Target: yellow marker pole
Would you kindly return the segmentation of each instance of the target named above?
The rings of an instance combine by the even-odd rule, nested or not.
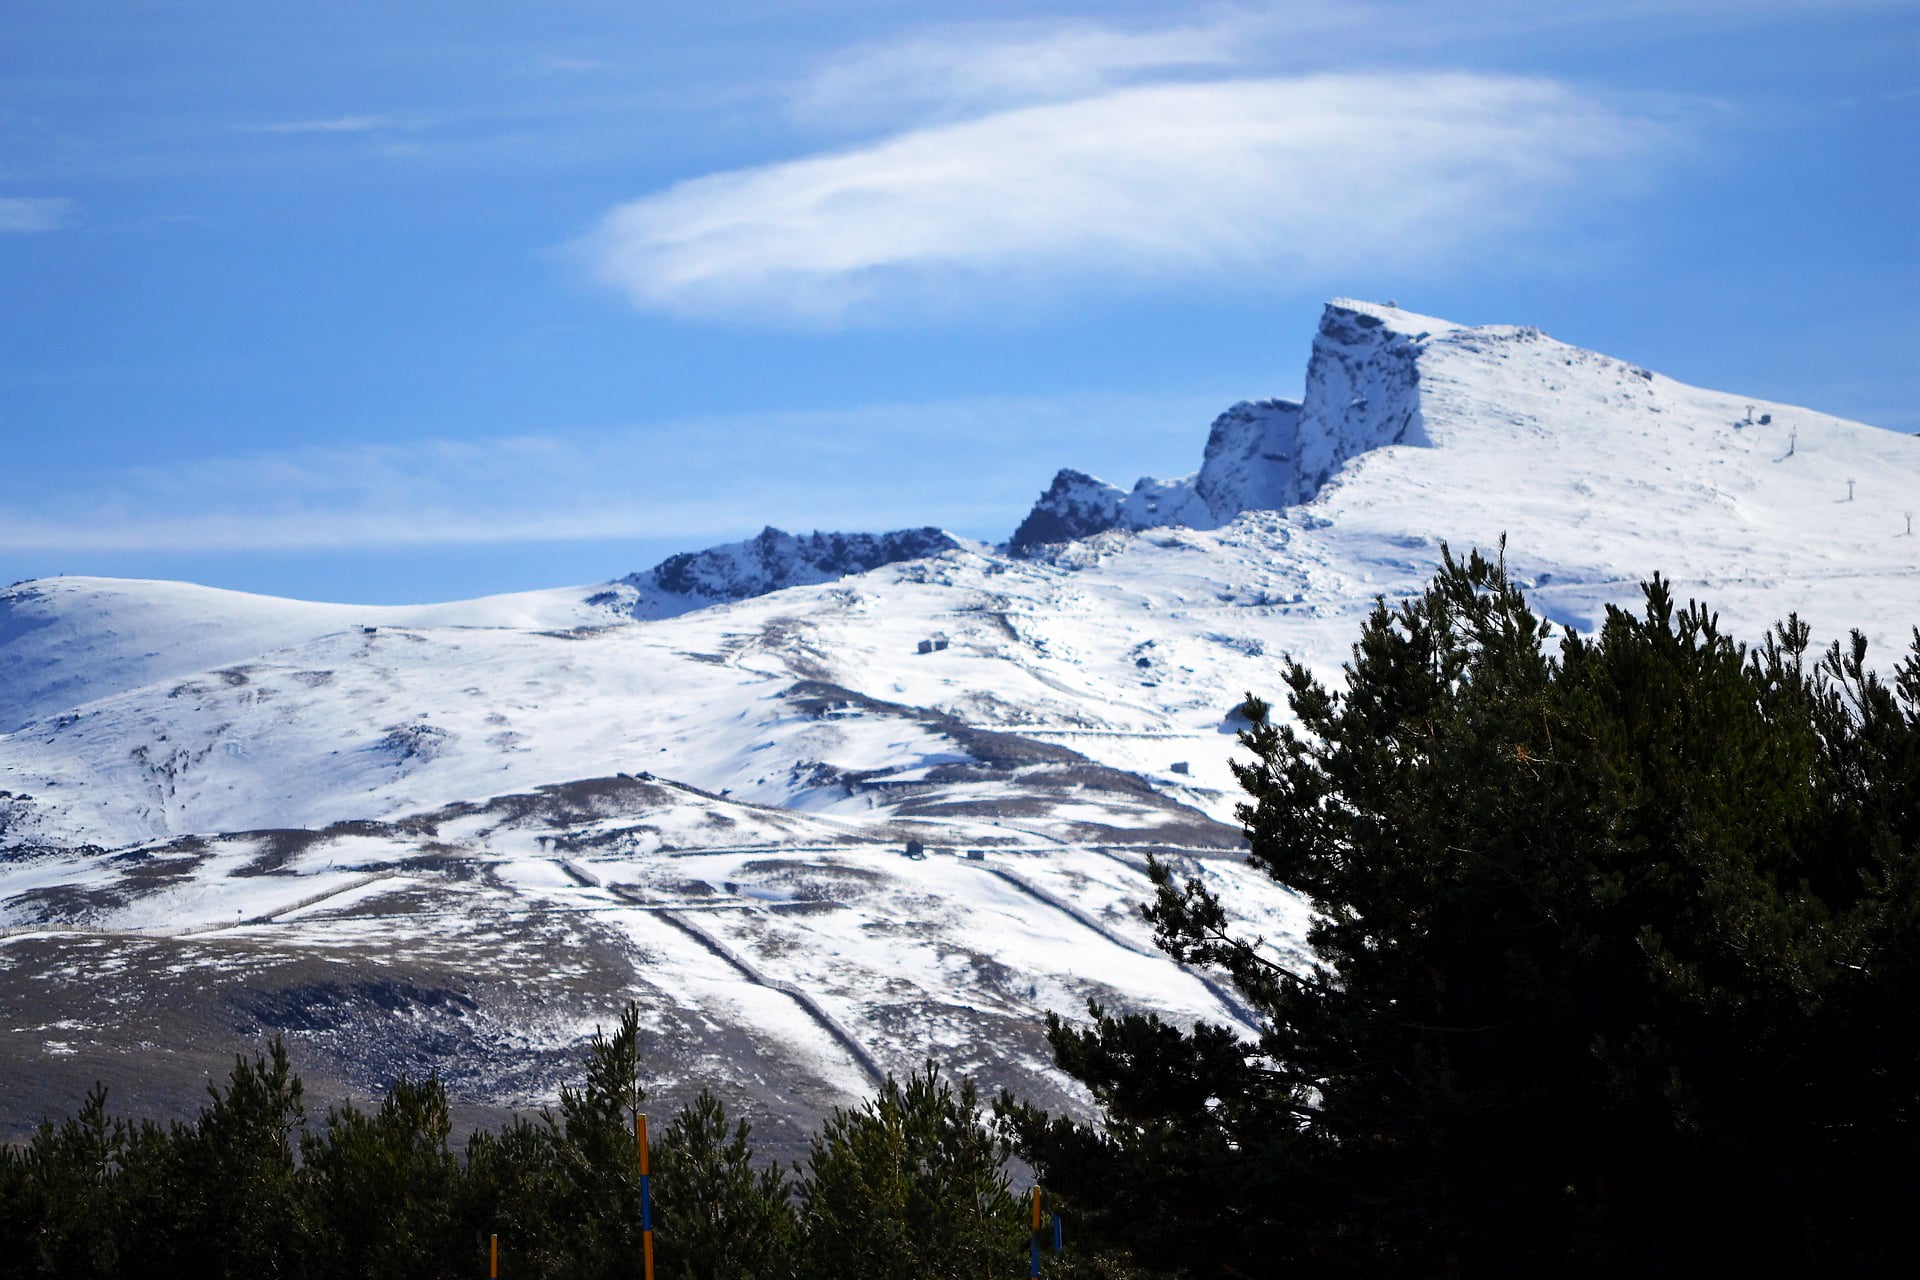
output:
[[[1030,1277],[1038,1277],[1040,1264],[1041,1191],[1037,1184],[1031,1189],[1031,1230]]]
[[[498,1274],[498,1235],[493,1233],[490,1237],[490,1269],[489,1273],[491,1280],[497,1280]]]
[[[654,1259],[650,1188],[650,1154],[647,1133],[647,1117],[641,1113],[635,1113],[635,1132],[642,1201],[643,1259],[644,1280],[654,1280]]]

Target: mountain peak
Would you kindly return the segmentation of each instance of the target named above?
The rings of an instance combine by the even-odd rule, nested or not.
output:
[[[1062,471],[1016,531],[1008,547],[1019,554],[1115,528],[1134,529],[1169,526],[1221,527],[1247,511],[1281,509],[1310,501],[1348,458],[1391,444],[1429,445],[1420,408],[1417,352],[1430,337],[1461,331],[1465,327],[1384,304],[1337,297],[1326,305],[1313,346],[1302,402],[1275,399],[1239,402],[1212,423],[1200,471],[1175,481],[1140,480],[1131,493],[1075,470]]]
[[[1423,337],[1469,327],[1450,321],[1402,309],[1393,301],[1378,303],[1337,296],[1324,305],[1320,333],[1381,331],[1385,333]]]

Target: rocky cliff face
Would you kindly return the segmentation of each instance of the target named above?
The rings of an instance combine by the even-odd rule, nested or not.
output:
[[[1380,306],[1337,299],[1326,306],[1312,349],[1301,411],[1299,449],[1292,465],[1301,502],[1313,496],[1345,460],[1369,450],[1395,444],[1430,446],[1422,413],[1419,357],[1428,338],[1460,328],[1452,323]]]
[[[1388,444],[1429,445],[1421,412],[1419,352],[1428,338],[1459,326],[1385,306],[1338,299],[1327,305],[1314,341],[1302,403],[1274,399],[1237,403],[1213,422],[1199,472],[1170,482],[1142,478],[1130,493],[1078,471],[1062,470],[1011,539],[1010,548],[1018,554],[1103,531],[1170,526],[1219,528],[1246,511],[1279,509],[1311,500],[1348,458]]]
[[[1063,468],[1055,476],[1051,484],[1012,535],[1010,546],[1016,551],[1077,540],[1115,527],[1120,523],[1120,512],[1127,496],[1124,491],[1077,470]]]
[[[669,616],[707,605],[745,599],[794,586],[818,584],[893,563],[928,557],[964,545],[953,535],[933,526],[882,533],[814,533],[798,536],[770,527],[752,539],[672,556],[650,569],[630,575],[617,584],[623,609],[641,618]]]
[[[1300,450],[1301,406],[1281,399],[1238,403],[1216,418],[1210,431],[1201,469],[1194,479],[1195,490],[1214,525],[1224,525],[1246,510],[1278,509],[1304,500],[1295,463]]]

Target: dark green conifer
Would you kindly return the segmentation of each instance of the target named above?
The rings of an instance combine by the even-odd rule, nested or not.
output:
[[[835,1109],[817,1136],[798,1188],[806,1240],[806,1275],[821,1277],[858,1276],[866,1280],[981,1280],[1018,1275],[1029,1241],[1023,1211],[1009,1184],[1003,1144],[986,1128],[973,1082],[964,1079],[957,1089],[931,1062],[901,1083],[890,1076],[878,1094],[857,1109]]]
[[[308,1260],[319,1274],[364,1277],[368,1280],[422,1280],[447,1273],[455,1258],[453,1209],[458,1167],[448,1143],[451,1123],[445,1091],[436,1075],[419,1082],[401,1075],[371,1115],[349,1104],[330,1109],[319,1132],[309,1134],[302,1147],[311,1226]]]
[[[1049,1024],[1059,1063],[1095,1091],[1107,1119],[1093,1130],[1009,1104],[1006,1113],[1045,1180],[1087,1204],[1095,1233],[1131,1244],[1146,1262],[1202,1275],[1547,1272],[1703,1273],[1728,1267],[1890,1260],[1912,1242],[1898,1198],[1916,1179],[1916,826],[1920,805],[1920,635],[1891,688],[1869,672],[1862,640],[1809,663],[1806,627],[1792,619],[1754,653],[1734,644],[1702,606],[1679,608],[1656,578],[1638,615],[1612,609],[1598,635],[1557,647],[1500,567],[1476,556],[1447,563],[1422,598],[1372,612],[1338,694],[1295,663],[1284,670],[1292,723],[1250,697],[1243,809],[1253,863],[1314,902],[1313,967],[1293,970],[1232,928],[1208,886],[1155,870],[1159,896],[1147,912],[1171,955],[1226,970],[1261,1017],[1259,1042],[1095,1011],[1091,1025]]]
[[[490,1236],[499,1236],[504,1267],[525,1280],[562,1280],[571,1274],[571,1244],[559,1213],[570,1188],[551,1125],[517,1116],[496,1131],[478,1130],[469,1137],[457,1196],[458,1250],[453,1263],[460,1274],[483,1275],[487,1268]]]
[[[749,1126],[744,1120],[730,1127],[724,1105],[704,1089],[672,1122],[653,1144],[652,1166],[659,1277],[663,1280],[775,1280],[793,1276],[798,1228],[788,1180],[776,1165],[755,1166]]]
[[[638,1005],[630,1001],[611,1034],[597,1029],[587,1049],[585,1078],[579,1087],[562,1087],[558,1113],[544,1117],[553,1137],[561,1183],[555,1223],[572,1250],[571,1272],[582,1280],[630,1275],[641,1250],[641,1206],[635,1119],[644,1109],[646,1092],[640,1081],[640,1029]]]
[[[275,1036],[265,1056],[237,1057],[226,1089],[208,1083],[209,1099],[193,1125],[170,1134],[176,1163],[171,1190],[180,1197],[171,1238],[155,1250],[169,1257],[177,1270],[193,1267],[199,1275],[227,1280],[264,1280],[300,1274],[305,1202],[299,1187],[296,1154],[305,1123],[303,1085],[292,1071],[283,1041]]]
[[[120,1273],[119,1240],[111,1227],[121,1219],[123,1189],[119,1179],[129,1134],[128,1124],[106,1113],[106,1088],[96,1085],[88,1094],[77,1112],[59,1123],[43,1122],[23,1151],[0,1153],[7,1165],[0,1178],[13,1188],[0,1208],[8,1222],[8,1257],[30,1274],[106,1278]]]

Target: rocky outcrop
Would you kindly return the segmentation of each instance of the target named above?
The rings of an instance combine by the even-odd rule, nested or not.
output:
[[[1385,306],[1338,300],[1326,305],[1309,361],[1294,470],[1302,501],[1309,500],[1347,459],[1376,448],[1397,444],[1430,445],[1421,411],[1419,355],[1428,337],[1460,327]]]
[[[1459,326],[1381,305],[1338,299],[1326,305],[1313,345],[1302,402],[1273,399],[1242,402],[1226,410],[1212,425],[1199,472],[1169,482],[1143,478],[1129,492],[1078,471],[1062,470],[1010,539],[1009,549],[1020,555],[1108,530],[1176,526],[1207,528],[1225,525],[1245,511],[1280,509],[1310,501],[1348,459],[1374,448],[1396,444],[1429,445],[1420,408],[1419,350],[1429,337]]]
[[[1076,470],[1064,469],[1057,473],[1051,484],[1012,535],[1009,546],[1015,553],[1024,553],[1041,546],[1073,541],[1116,527],[1126,495],[1122,490]]]
[[[746,599],[795,586],[823,583],[890,564],[933,556],[964,545],[953,535],[933,526],[874,534],[819,532],[797,536],[769,526],[753,539],[675,555],[616,584],[621,591],[602,593],[637,617],[663,617],[712,604]]]
[[[1303,500],[1296,463],[1300,448],[1301,406],[1281,399],[1238,403],[1219,416],[1211,426],[1201,469],[1194,480],[1195,492],[1215,525],[1228,523],[1243,511],[1283,508]]]

